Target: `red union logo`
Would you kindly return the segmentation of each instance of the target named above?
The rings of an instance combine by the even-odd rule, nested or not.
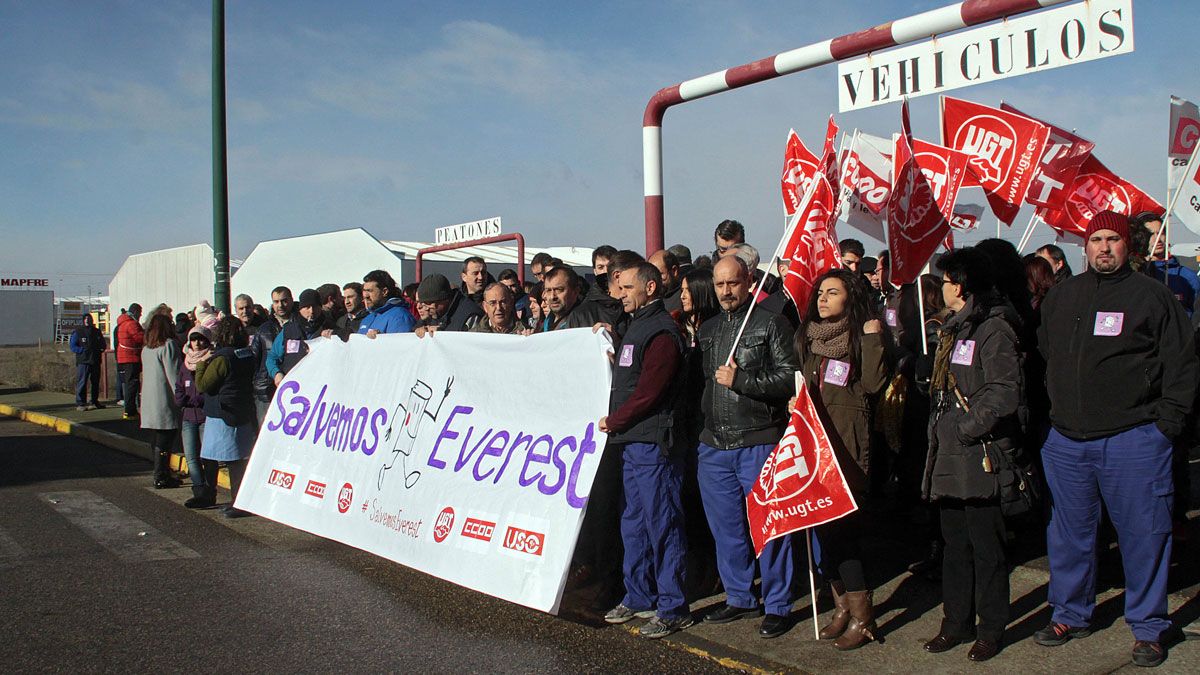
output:
[[[788,500],[806,491],[817,475],[818,459],[815,444],[804,444],[799,435],[802,430],[790,427],[789,432],[780,442],[778,450],[770,456],[760,472],[760,483],[767,484],[766,497],[769,504]],[[810,427],[803,431],[811,438],[815,440],[815,432]],[[807,423],[803,417],[794,416],[793,421],[798,418]]]
[[[1096,173],[1080,174],[1076,182],[1074,191],[1067,198],[1066,211],[1074,223],[1086,224],[1099,212],[1110,210],[1124,214],[1129,214],[1132,199],[1127,190],[1107,176]]]
[[[472,518],[466,518],[461,532],[462,536],[487,542],[490,542],[494,533],[495,523]]]
[[[525,530],[511,526],[508,526],[503,542],[503,547],[512,550],[538,556],[542,555],[544,543],[544,534]]]
[[[339,492],[337,502],[337,508],[338,512],[344,514],[349,510],[353,502],[353,487],[349,482],[343,484]]]
[[[268,480],[268,484],[274,486],[287,490],[292,489],[295,479],[295,474],[282,471],[278,469],[272,469]]]
[[[980,115],[970,118],[959,129],[951,146],[973,156],[969,162],[984,181],[989,184],[1000,185],[1006,181],[1013,165],[1017,134],[1007,122],[992,115]]]
[[[439,514],[433,528],[433,534],[435,542],[440,543],[444,542],[451,533],[455,517],[455,511],[450,507],[445,507]]]
[[[1171,149],[1171,154],[1189,154],[1194,148],[1198,139],[1200,139],[1200,120],[1197,120],[1185,117],[1181,117],[1177,126]]]
[[[319,499],[323,499],[326,491],[326,484],[315,480],[309,480],[306,485],[304,492],[305,494]]]

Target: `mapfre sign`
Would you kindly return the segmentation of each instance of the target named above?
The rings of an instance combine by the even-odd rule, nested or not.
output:
[[[1092,0],[1052,10],[1010,18],[1003,22],[933,39],[929,42],[878,53],[838,64],[839,111],[845,112],[951,90],[1130,52],[1134,51],[1132,0]]]
[[[0,288],[7,288],[11,289],[20,288],[48,288],[50,285],[48,279],[32,278],[0,278]]]
[[[436,228],[435,233],[435,244],[438,245],[455,243],[477,239],[497,236],[502,233],[501,216],[488,219]]]

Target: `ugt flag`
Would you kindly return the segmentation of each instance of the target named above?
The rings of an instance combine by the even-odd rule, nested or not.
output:
[[[1082,164],[1088,158],[1095,147],[1094,143],[1060,127],[1032,117],[1021,112],[1011,105],[1001,102],[1001,110],[1038,122],[1046,126],[1049,131],[1047,143],[1038,163],[1038,169],[1033,178],[1025,198],[1029,204],[1054,209],[1060,209],[1065,201],[1068,189],[1074,181]]]
[[[858,507],[841,470],[828,436],[818,416],[806,385],[800,384],[796,406],[784,436],[764,464],[757,481],[747,499],[747,513],[750,531],[757,555],[761,555],[765,543],[801,529],[813,527],[838,519],[856,511]]]
[[[784,289],[799,311],[803,312],[817,278],[827,270],[841,266],[837,238],[834,229],[834,212],[836,196],[825,174],[817,174],[802,204],[792,217],[785,238],[782,258],[789,261],[789,269],[783,280]]]
[[[1062,233],[1082,236],[1093,216],[1102,211],[1111,210],[1126,215],[1134,215],[1143,211],[1154,211],[1161,214],[1165,210],[1158,202],[1133,184],[1123,179],[1104,166],[1095,155],[1090,155],[1080,168],[1075,180],[1069,188],[1062,210],[1039,209],[1036,214],[1050,226]]]
[[[1045,125],[1023,116],[964,100],[942,96],[943,145],[970,154],[969,165],[985,192],[993,213],[1003,222],[1011,226],[1025,198],[1046,144],[1049,130]]]
[[[967,174],[968,155],[959,151],[913,139],[909,123],[907,101],[902,104],[902,133],[896,138],[894,154],[894,182],[888,205],[888,241],[891,254],[891,283],[898,286],[915,281],[933,253],[942,244],[949,229],[958,193]]]

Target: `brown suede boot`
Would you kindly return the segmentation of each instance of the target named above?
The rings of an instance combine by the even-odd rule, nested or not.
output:
[[[850,613],[845,594],[844,587],[840,581],[835,581],[830,583],[835,604],[835,610],[828,625],[820,630],[819,637],[823,640],[832,640],[841,636],[845,631],[850,620]]]
[[[845,593],[845,599],[848,606],[851,619],[845,632],[833,643],[836,649],[844,651],[856,649],[871,641],[876,639],[877,627],[874,618],[874,611],[872,603],[872,594],[869,590]]]

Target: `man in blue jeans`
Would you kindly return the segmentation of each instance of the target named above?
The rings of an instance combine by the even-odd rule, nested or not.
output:
[[[1048,601],[1054,611],[1050,624],[1034,636],[1039,645],[1054,646],[1089,635],[1095,600],[1096,539],[1102,503],[1116,528],[1125,574],[1125,618],[1135,637],[1131,660],[1140,667],[1162,664],[1171,623],[1167,615],[1167,576],[1171,554],[1172,504],[1172,440],[1182,432],[1197,389],[1198,365],[1191,326],[1181,304],[1166,286],[1130,269],[1128,259],[1130,218],[1109,210],[1095,215],[1084,233],[1088,270],[1053,287],[1043,302],[1038,345],[1046,361],[1052,428],[1041,453],[1053,509],[1047,535],[1050,570]]]
[[[788,419],[785,405],[794,392],[794,372],[800,369],[793,345],[793,330],[781,316],[764,310],[753,311],[751,269],[736,256],[725,256],[714,266],[714,285],[722,312],[703,323],[698,334],[705,385],[701,406],[705,418],[698,451],[698,480],[705,512],[716,543],[717,567],[727,595],[726,603],[705,615],[706,623],[725,623],[761,613],[754,587],[755,557],[746,516],[746,499],[768,457],[784,433]],[[783,537],[769,542],[758,559],[766,614],[758,630],[761,638],[779,637],[790,628],[791,587],[794,570],[791,537]],[[744,321],[745,330],[736,340]]]
[[[104,336],[94,325],[92,315],[86,313],[83,318],[84,324],[72,333],[69,343],[70,349],[76,356],[77,375],[76,392],[76,410],[83,410],[104,407],[99,401],[99,387],[101,358],[106,348]],[[88,387],[92,396],[88,397]]]
[[[675,409],[679,397],[678,376],[682,364],[684,343],[679,327],[661,301],[663,282],[656,266],[642,262],[620,273],[616,294],[631,319],[615,355],[609,414],[598,422],[600,430],[609,434],[608,442],[623,451],[623,490],[620,529],[624,546],[623,575],[626,592],[622,601],[604,616],[608,623],[624,623],[636,617],[652,619],[638,630],[642,636],[657,639],[693,625],[684,591],[686,543],[681,495],[682,477],[681,457],[672,456]]]

